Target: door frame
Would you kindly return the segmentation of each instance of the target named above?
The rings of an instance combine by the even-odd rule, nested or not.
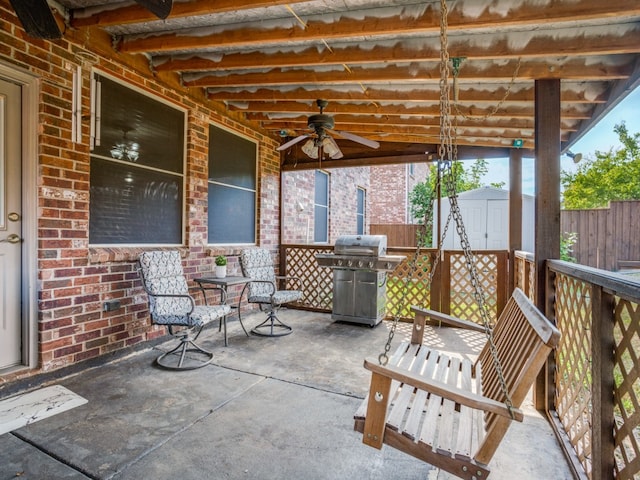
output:
[[[37,183],[38,107],[38,100],[40,88],[40,79],[28,71],[0,61],[0,79],[20,85],[22,91],[21,100],[22,131],[21,148],[22,178],[22,235],[23,239],[22,272],[22,302],[23,306],[22,319],[22,355],[21,365],[6,369],[1,373],[25,369],[34,368],[38,366],[37,270],[38,266],[37,257],[37,214],[38,196]]]

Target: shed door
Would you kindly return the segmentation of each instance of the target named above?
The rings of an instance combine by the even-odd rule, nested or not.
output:
[[[486,220],[487,216],[486,209],[486,201],[459,201],[460,210],[464,229],[469,240],[470,244],[472,250],[486,249],[486,240],[485,236],[486,230]],[[457,233],[456,227],[453,221],[450,227],[455,233],[454,249],[461,249],[460,237]]]
[[[488,200],[487,203],[486,248],[490,250],[501,250],[508,249],[508,220],[509,216],[508,209],[508,202],[501,200]]]

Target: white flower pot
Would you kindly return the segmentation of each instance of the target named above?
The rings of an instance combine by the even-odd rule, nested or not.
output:
[[[227,267],[226,265],[222,266],[215,265],[215,277],[218,278],[225,278],[227,273]]]

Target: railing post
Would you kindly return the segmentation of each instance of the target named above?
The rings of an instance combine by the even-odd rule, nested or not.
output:
[[[545,413],[555,409],[555,351],[552,351],[544,365],[542,370],[538,376],[534,385],[534,405],[537,410]],[[555,288],[555,273],[547,267],[546,263],[542,265],[545,271],[545,283],[544,288],[545,294],[545,302],[543,311],[546,317],[555,325],[557,324],[555,308],[555,299],[556,295]]]
[[[449,314],[451,307],[451,258],[452,254],[451,251],[444,251],[440,262],[439,263],[439,268],[441,268],[440,276],[441,280],[441,287],[442,289],[440,297],[441,301],[441,312]]]
[[[436,311],[441,311],[442,300],[441,302],[442,294],[442,265],[441,261],[436,259],[440,252],[436,251],[433,251],[427,254],[430,255],[431,269],[437,260],[437,263],[430,287],[430,303],[429,308]]]
[[[604,291],[603,287],[592,285],[592,334],[591,338],[592,374],[592,429],[591,433],[592,457],[592,480],[607,480],[613,478],[614,472],[614,388],[615,344],[614,340],[615,300],[613,295]]]
[[[496,293],[497,297],[496,302],[496,318],[499,317],[506,305],[508,298],[513,290],[513,282],[509,280],[509,277],[513,277],[513,273],[509,274],[509,251],[504,252],[496,252],[496,264],[497,268],[496,285]]]

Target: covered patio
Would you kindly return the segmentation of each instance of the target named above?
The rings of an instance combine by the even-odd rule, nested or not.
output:
[[[510,158],[509,251],[495,252],[482,269],[492,293],[490,310],[497,315],[513,287],[520,287],[563,333],[563,342],[537,379],[525,425],[515,425],[492,463],[492,478],[635,478],[640,470],[639,291],[634,281],[559,261],[560,156],[640,83],[640,5],[630,0],[523,0],[450,2],[450,14],[443,15],[439,1],[300,1],[176,1],[167,19],[160,19],[139,1],[61,0],[40,3],[60,28],[51,38],[34,37],[9,0],[0,0],[5,35],[0,38],[0,75],[15,108],[6,124],[23,127],[3,136],[13,153],[2,165],[12,176],[3,185],[14,203],[6,205],[6,224],[13,228],[2,245],[4,258],[12,259],[7,297],[13,309],[2,320],[11,320],[0,377],[0,397],[59,381],[90,403],[0,437],[3,475],[39,478],[216,478],[445,478],[443,474],[398,452],[368,450],[352,430],[351,417],[369,384],[362,358],[376,355],[384,345],[388,324],[371,329],[331,322],[330,272],[317,272],[311,254],[331,246],[284,245],[281,228],[287,211],[282,172],[432,162],[440,146],[443,97],[453,104],[457,159]],[[211,274],[215,255],[235,257],[249,244],[279,252],[280,273],[304,276],[308,283],[300,310],[285,312],[294,334],[282,339],[246,338],[234,324],[226,349],[215,329],[208,329],[203,343],[216,352],[213,364],[181,375],[152,368],[165,331],[151,322],[135,264],[142,250],[179,249],[188,278]],[[413,303],[460,315],[468,304],[457,252],[445,252],[433,285],[418,277]],[[521,253],[522,156],[536,157],[536,251]],[[460,355],[474,355],[484,339],[465,331],[432,330],[428,342]],[[321,146],[310,155],[300,148],[335,133],[342,157],[323,158]],[[442,62],[439,32],[448,20],[448,60]],[[451,96],[444,95],[438,82],[448,68]],[[228,147],[230,137],[243,153],[241,166]],[[390,289],[391,315],[397,311],[399,294]],[[233,228],[220,227],[220,218],[244,221]],[[225,188],[244,194],[241,209]],[[423,273],[432,268],[433,250],[425,255]],[[317,119],[316,99],[330,101]],[[379,142],[379,150],[353,138]]]
[[[229,345],[226,349],[216,328],[206,329],[201,344],[215,352],[214,362],[200,369],[177,373],[159,369],[153,365],[158,349],[168,349],[166,343],[140,351],[105,365],[53,381],[88,399],[88,403],[0,437],[0,476],[4,478],[133,479],[148,478],[215,479],[417,479],[441,480],[455,478],[388,446],[381,451],[365,446],[353,428],[353,415],[368,389],[369,373],[362,366],[364,357],[376,357],[385,344],[389,326],[387,321],[375,328],[332,321],[328,314],[290,310],[280,312],[284,321],[293,326],[293,334],[283,338],[246,337],[238,322],[230,322]],[[528,402],[523,423],[514,422],[492,462],[491,478],[498,480],[572,479],[571,472],[549,425]],[[430,346],[472,359],[484,342],[484,335],[457,329],[430,327],[426,337]],[[401,325],[393,342],[400,342],[411,333],[408,325]],[[254,313],[244,320],[249,327],[260,322],[263,315]]]

